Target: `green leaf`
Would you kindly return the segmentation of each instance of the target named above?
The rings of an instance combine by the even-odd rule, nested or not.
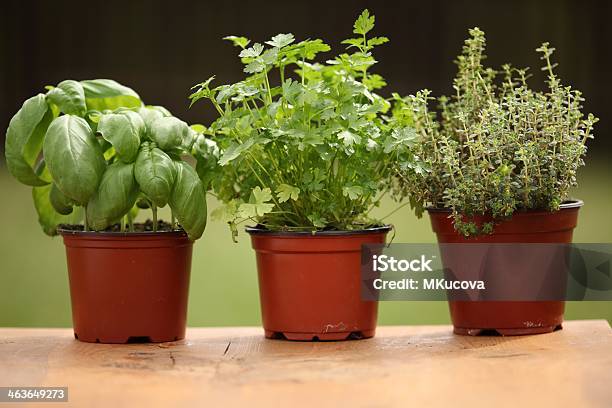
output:
[[[359,144],[361,140],[360,136],[348,130],[344,130],[338,134],[338,138],[343,141],[344,145],[349,147],[355,144]]]
[[[46,235],[53,236],[57,235],[57,229],[58,225],[63,224],[72,225],[80,223],[83,217],[82,208],[78,208],[69,215],[64,215],[60,214],[54,209],[50,199],[52,184],[49,184],[44,186],[34,187],[32,191],[32,195],[34,203],[38,216],[38,221]]]
[[[249,218],[253,218],[260,217],[272,211],[274,207],[274,204],[268,203],[272,198],[271,190],[268,188],[261,189],[258,185],[251,192],[250,198],[248,203],[244,203],[239,206],[238,212],[240,217]]]
[[[364,78],[363,77],[363,82],[366,87],[371,90],[378,89],[385,87],[387,84],[383,77],[377,74],[371,74]]]
[[[297,45],[301,48],[300,55],[307,60],[311,60],[315,58],[318,53],[330,51],[331,47],[324,43],[319,39],[311,40],[303,41]]]
[[[47,131],[44,142],[43,149],[46,164],[57,186],[65,195],[81,205],[85,205],[96,191],[106,167],[106,163],[100,146],[87,122],[82,118],[71,115],[65,115],[54,119]]]
[[[279,49],[275,47],[265,51],[262,55],[261,58],[266,65],[272,65],[278,60]]]
[[[49,91],[47,95],[47,100],[57,106],[61,112],[79,116],[84,116],[87,110],[85,99],[85,95],[83,87],[79,82],[72,80],[66,80],[59,83],[58,86]]]
[[[73,212],[73,207],[76,203],[64,195],[55,184],[53,184],[49,193],[49,199],[53,207],[58,213],[63,215],[67,215]]]
[[[181,161],[175,162],[176,172],[176,181],[169,202],[170,207],[177,218],[180,224],[187,233],[191,240],[196,240],[201,237],[205,229],[207,221],[207,215],[206,192],[195,170],[188,163]]]
[[[253,58],[258,57],[262,53],[264,49],[263,45],[259,43],[255,43],[252,47],[244,49],[240,52],[239,57],[244,58]]]
[[[297,187],[285,184],[280,184],[277,189],[277,196],[280,203],[285,202],[291,199],[295,201],[299,198],[300,189]]]
[[[299,82],[294,81],[291,79],[287,79],[282,85],[283,96],[289,103],[293,104],[297,104],[297,98],[301,93],[303,88]]]
[[[272,200],[272,196],[271,191],[269,188],[264,188],[263,190],[258,186],[252,190],[251,195],[252,200],[251,202],[258,204],[264,203],[269,201]]]
[[[87,218],[89,226],[96,231],[103,230],[114,223],[119,220],[131,210],[135,204],[138,197],[139,190],[134,177],[134,169],[135,165],[133,163],[127,164],[117,160],[116,162],[108,166],[104,173],[98,189],[87,205]]]
[[[200,134],[205,132],[207,127],[201,124],[191,124],[189,127],[195,131]]]
[[[365,9],[357,19],[354,24],[354,33],[356,34],[365,35],[374,28],[375,18],[374,16],[370,16],[368,9]]]
[[[363,37],[361,37],[359,38],[347,39],[342,41],[341,43],[343,44],[347,44],[348,46],[347,48],[355,47],[359,47],[363,45],[364,41]]]
[[[42,186],[48,183],[35,173],[35,166],[42,147],[46,131],[54,116],[52,111],[49,107],[43,94],[39,94],[26,100],[21,108],[11,119],[6,135],[5,148],[5,153],[8,170],[14,177],[22,183],[33,186]]]
[[[312,214],[307,217],[315,228],[323,228],[327,226],[328,222],[328,220],[324,217],[318,214]]]
[[[387,37],[374,37],[367,40],[368,46],[376,46],[384,44],[390,41],[389,40]]]
[[[324,186],[323,183],[326,179],[326,174],[319,168],[315,168],[312,172],[305,173],[303,176],[303,182],[305,185],[305,189],[309,191],[314,192],[322,190]]]
[[[157,119],[161,118],[165,116],[172,116],[170,115],[165,115],[163,111],[153,106],[144,106],[136,110],[143,120],[145,125],[145,138],[151,139],[151,131],[152,123]]]
[[[181,146],[184,139],[189,137],[189,128],[186,123],[175,117],[169,116],[171,117],[162,117],[155,120],[151,123],[150,132],[151,140],[155,142],[159,148],[165,151],[171,151]]]
[[[246,73],[254,74],[255,73],[262,72],[265,68],[266,66],[264,62],[260,59],[256,59],[246,65],[243,71]]]
[[[189,97],[190,101],[190,107],[199,100],[203,98],[213,98],[214,96],[213,91],[210,90],[209,86],[211,82],[215,79],[215,76],[211,76],[205,81],[195,85],[190,89],[195,90]]]
[[[386,140],[384,144],[384,153],[389,153],[400,147],[410,148],[415,142],[417,138],[416,130],[411,127],[402,127],[404,128],[395,129],[391,134]]]
[[[177,170],[171,158],[159,148],[153,147],[146,142],[141,148],[135,163],[135,178],[143,193],[158,207],[164,207],[170,198],[175,181]]]
[[[363,195],[363,191],[362,187],[355,185],[351,186],[344,186],[343,189],[343,194],[344,196],[349,198],[352,200],[354,200],[358,198]]]
[[[218,163],[222,166],[226,165],[240,156],[244,152],[251,148],[255,144],[256,140],[255,138],[249,138],[243,143],[239,144],[234,142],[224,151]]]
[[[120,107],[135,108],[142,106],[142,103],[138,94],[131,89],[120,84],[113,80],[107,79],[97,79],[95,80],[89,80],[81,81],[84,90],[86,103],[88,110],[96,110],[100,111],[109,110],[114,110]]]
[[[230,41],[234,44],[233,45],[241,48],[244,49],[250,42],[251,41],[244,37],[235,36],[231,35],[232,36],[227,36],[222,39]]]
[[[141,138],[145,132],[145,124],[141,116],[137,113],[130,111],[122,111],[124,112],[107,114],[101,116],[98,124],[97,131],[104,139],[111,143],[115,150],[118,157],[125,163],[130,163],[135,160],[140,146]]]
[[[271,45],[269,46],[281,48],[286,46],[294,42],[295,40],[293,34],[289,33],[287,34],[279,34],[273,37],[272,38],[271,40],[266,42],[266,44]]]

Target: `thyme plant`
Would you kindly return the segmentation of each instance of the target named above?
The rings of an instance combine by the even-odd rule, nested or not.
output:
[[[517,211],[534,210],[556,211],[568,197],[570,188],[576,184],[576,171],[583,166],[587,140],[593,137],[592,131],[597,119],[592,114],[584,115],[582,107],[583,99],[580,92],[562,84],[555,72],[551,57],[555,49],[544,43],[536,51],[540,53],[547,76],[547,91],[535,91],[528,86],[528,69],[517,69],[507,64],[499,72],[483,65],[485,58],[485,34],[477,28],[470,30],[461,55],[457,58],[458,72],[454,82],[455,95],[438,98],[440,116],[427,108],[433,99],[426,90],[403,99],[403,105],[397,109],[404,115],[412,115],[420,140],[414,149],[427,171],[416,172],[409,168],[401,168],[398,194],[403,197],[408,195],[419,217],[427,205],[451,209],[456,230],[466,236],[492,232],[495,221],[509,217]],[[473,220],[473,215],[490,215],[493,221],[478,225]]]
[[[264,44],[256,43],[249,47],[250,40],[235,36],[225,37],[241,49],[239,56],[244,64],[245,79],[232,84],[210,87],[214,77],[194,87],[195,91],[190,97],[192,104],[201,99],[209,100],[220,115],[205,132],[211,138],[198,140],[195,149],[200,174],[224,205],[212,215],[229,223],[234,235],[238,224],[249,220],[271,230],[347,230],[360,229],[379,224],[367,215],[389,188],[396,162],[413,163],[410,147],[416,136],[414,130],[398,117],[385,116],[392,104],[375,92],[386,85],[383,77],[369,71],[376,62],[371,52],[374,48],[389,41],[386,37],[373,37],[369,35],[374,26],[374,18],[366,9],[354,23],[354,38],[343,41],[349,51],[322,62],[314,62],[318,54],[331,50],[321,39],[296,41],[292,34],[278,34]]]

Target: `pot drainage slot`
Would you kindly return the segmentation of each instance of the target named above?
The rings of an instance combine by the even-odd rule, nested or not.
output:
[[[352,331],[347,338],[347,340],[359,340],[365,338],[365,337],[361,331]]]
[[[287,340],[287,337],[283,334],[285,333],[279,332],[273,332],[269,338],[271,339],[278,340]]]
[[[498,330],[494,329],[482,329],[481,331],[474,335],[479,336],[492,336],[497,337],[501,336],[501,334]]]
[[[150,337],[148,336],[130,336],[127,341],[126,343],[128,344],[143,343],[150,343],[151,341]]]

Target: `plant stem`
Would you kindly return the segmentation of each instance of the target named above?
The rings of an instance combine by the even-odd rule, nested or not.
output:
[[[156,232],[157,232],[158,223],[157,214],[157,206],[153,204],[151,206],[153,221],[153,231]]]
[[[84,231],[89,231],[87,215],[87,205],[83,206],[84,210]]]

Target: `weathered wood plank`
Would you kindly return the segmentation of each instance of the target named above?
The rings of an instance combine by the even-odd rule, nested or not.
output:
[[[69,386],[70,405],[95,407],[168,406],[276,406],[280,405],[343,406],[448,406],[460,404],[510,406],[522,405],[567,406],[612,406],[612,388],[608,382],[612,369],[612,331],[606,321],[574,321],[565,323],[565,329],[551,334],[523,337],[472,337],[454,336],[448,326],[415,326],[381,327],[375,338],[361,341],[300,343],[264,339],[260,328],[189,328],[187,340],[172,343],[119,345],[88,344],[73,340],[71,331],[66,329],[0,329],[0,386]]]

